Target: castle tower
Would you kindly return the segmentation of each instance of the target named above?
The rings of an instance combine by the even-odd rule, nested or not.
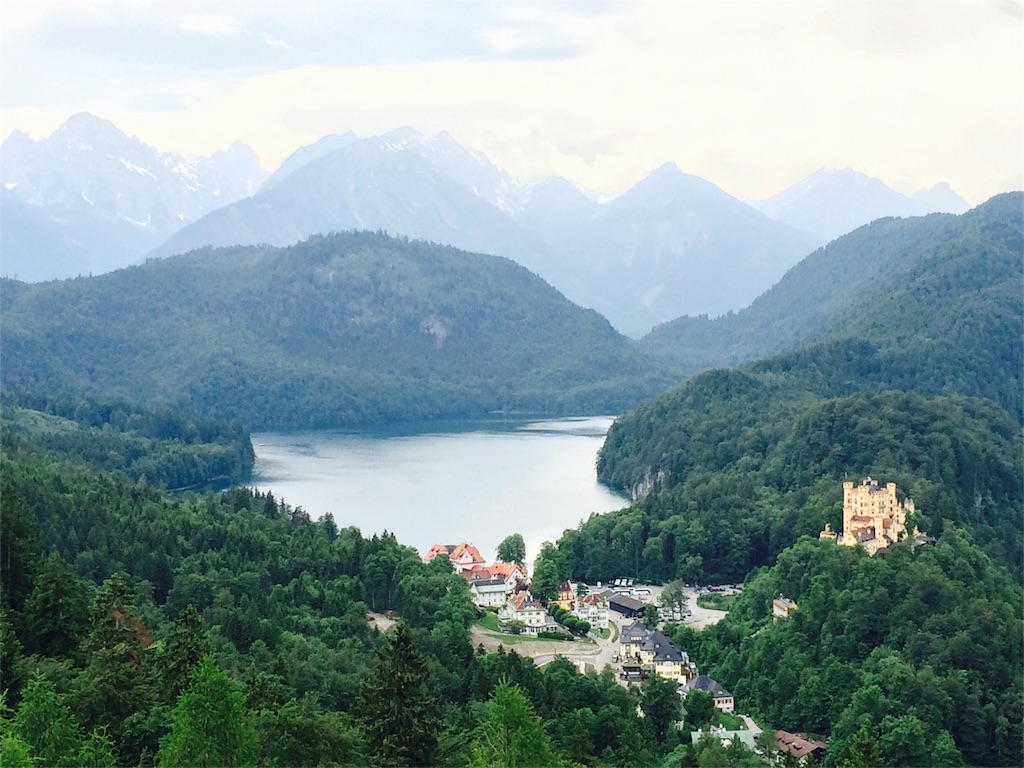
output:
[[[905,505],[898,501],[895,482],[890,482],[883,486],[868,476],[859,486],[850,481],[843,482],[843,531],[838,537],[838,543],[847,546],[862,546],[872,554],[907,537],[906,513],[914,511],[913,502],[909,500]],[[827,526],[820,538],[827,539],[834,535]]]

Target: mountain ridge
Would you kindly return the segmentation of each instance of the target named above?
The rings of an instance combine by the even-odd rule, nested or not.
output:
[[[253,246],[199,250],[96,277],[46,284],[3,283],[3,389],[20,392],[68,392],[175,406],[212,417],[237,419],[258,428],[348,427],[392,421],[485,415],[498,410],[558,415],[617,412],[663,390],[676,379],[650,361],[594,311],[575,306],[539,278],[506,258],[467,253],[449,247],[361,232],[314,237],[287,248]]]

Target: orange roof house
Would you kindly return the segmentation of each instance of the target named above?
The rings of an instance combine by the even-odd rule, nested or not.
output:
[[[446,554],[456,571],[460,573],[464,570],[485,563],[484,559],[473,545],[464,542],[456,545],[436,544],[429,550],[424,558],[424,562],[429,562],[439,555]]]

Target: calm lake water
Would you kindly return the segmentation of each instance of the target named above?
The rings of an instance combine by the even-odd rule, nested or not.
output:
[[[295,507],[300,505],[315,519],[330,511],[339,527],[356,525],[365,536],[391,530],[401,542],[424,552],[433,544],[468,541],[478,547],[484,559],[494,559],[498,543],[510,533],[523,534],[531,562],[544,540],[555,541],[565,528],[573,528],[592,513],[624,508],[629,502],[596,481],[596,456],[613,418],[589,417],[526,422],[479,422],[444,425],[444,431],[415,433],[265,432],[251,435],[257,456],[252,484]]]

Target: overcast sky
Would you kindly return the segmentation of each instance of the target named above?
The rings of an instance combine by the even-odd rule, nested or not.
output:
[[[469,2],[66,2],[0,0],[0,129],[5,138],[15,128],[41,139],[79,110],[94,113],[158,149],[196,156],[227,148],[236,138],[252,146],[270,171],[294,150],[330,133],[380,134],[407,125],[429,134],[446,131],[517,178],[532,182],[559,174],[600,192],[621,192],[669,160],[745,200],[767,197],[822,168],[852,167],[907,193],[945,181],[974,205],[999,192],[1024,187],[1024,5],[1021,0],[886,2]]]

